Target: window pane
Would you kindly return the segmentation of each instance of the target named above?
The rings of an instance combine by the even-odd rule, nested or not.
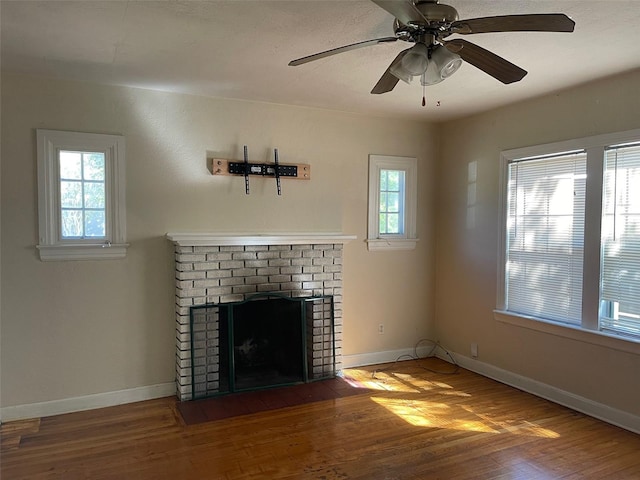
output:
[[[60,151],[59,159],[60,163],[60,178],[65,179],[76,179],[78,180],[82,179],[82,171],[81,154],[80,152],[64,151]]]
[[[381,192],[380,195],[380,201],[379,208],[380,212],[386,212],[387,210],[387,193],[385,192]]]
[[[506,272],[506,301],[507,309],[514,312],[575,324],[581,324],[585,187],[586,171],[586,154],[580,153],[514,162],[509,165]]]
[[[95,208],[104,209],[105,205],[105,184],[100,182],[87,182],[84,186],[84,208]]]
[[[61,205],[62,208],[78,208],[82,207],[82,182],[74,181],[61,181],[60,187]]]
[[[386,170],[381,170],[380,173],[380,190],[382,191],[386,191],[387,189],[387,183],[388,171]]]
[[[63,238],[72,237],[82,237],[83,231],[83,219],[82,210],[62,210],[61,215],[61,234]]]
[[[399,191],[400,187],[400,172],[398,171],[388,171],[388,183],[387,190],[390,191],[395,191],[395,192]]]
[[[379,234],[403,234],[404,222],[404,195],[405,197],[404,184],[405,172],[402,170],[383,170],[380,171],[380,190],[379,194],[380,198],[379,209],[380,217],[379,230]]]
[[[388,193],[387,196],[388,197],[387,204],[387,211],[389,212],[398,213],[399,211],[399,194],[397,193]]]
[[[388,225],[386,233],[391,234],[396,234],[400,233],[399,230],[399,218],[398,214],[388,214],[387,219]]]
[[[101,152],[84,152],[60,151],[60,189],[61,233],[62,238],[73,238],[106,237],[106,195],[105,154]]]
[[[105,157],[103,153],[83,153],[83,178],[86,180],[105,180]]]
[[[85,225],[84,223],[86,237],[104,237],[106,229],[105,228],[105,216],[104,211],[100,210],[86,210],[85,213]]]
[[[600,325],[602,329],[630,335],[640,335],[640,145],[607,149],[605,157],[603,196],[601,273],[601,296]]]
[[[386,223],[387,215],[383,213],[379,213],[379,232],[380,234],[384,234],[388,233],[387,231],[387,227]]]

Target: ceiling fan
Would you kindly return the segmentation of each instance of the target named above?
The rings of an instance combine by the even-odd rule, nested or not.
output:
[[[413,77],[420,76],[422,86],[436,84],[453,74],[464,60],[505,84],[519,81],[526,75],[526,71],[501,57],[471,42],[458,38],[446,40],[450,35],[457,34],[463,35],[496,32],[537,31],[544,32],[573,32],[576,23],[564,14],[531,14],[496,16],[459,20],[458,13],[452,6],[441,4],[436,0],[387,0],[371,0],[376,4],[394,16],[394,36],[372,39],[328,50],[291,61],[289,66],[296,66],[337,54],[368,46],[400,40],[415,44],[397,55],[372,90],[371,94],[380,94],[392,91],[400,79],[409,84]]]

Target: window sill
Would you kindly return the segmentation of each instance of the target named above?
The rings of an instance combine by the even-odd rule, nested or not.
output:
[[[366,239],[368,251],[393,250],[414,250],[418,239],[388,238],[390,239]]]
[[[125,258],[127,248],[130,244],[83,244],[81,245],[37,245],[36,247],[39,251],[41,261],[81,260],[94,260],[117,259]]]
[[[609,334],[597,331],[587,330],[576,326],[561,324],[545,320],[518,314],[501,310],[494,310],[494,319],[501,322],[512,325],[558,336],[581,342],[592,344],[633,354],[640,355],[640,341],[631,338]]]

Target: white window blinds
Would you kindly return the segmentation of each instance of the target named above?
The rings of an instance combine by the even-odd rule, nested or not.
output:
[[[538,158],[517,160],[510,163],[508,169],[508,195],[505,300],[507,311],[578,325],[581,323],[586,165],[586,153],[579,152]]]
[[[601,289],[600,326],[602,330],[631,335],[640,335],[640,144],[607,148],[605,153],[602,224]]]

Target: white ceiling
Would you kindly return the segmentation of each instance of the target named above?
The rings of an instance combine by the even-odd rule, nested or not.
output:
[[[408,47],[405,42],[386,43],[352,51],[296,67],[287,66],[290,60],[358,41],[393,35],[393,17],[369,0],[147,1],[54,1],[0,1],[2,70],[8,71],[201,95],[316,107],[387,116],[400,116],[427,121],[444,121],[640,67],[640,0],[442,0],[456,7],[461,19],[497,15],[528,13],[567,13],[576,23],[575,33],[500,33],[469,35],[463,37],[524,68],[530,73],[520,82],[506,86],[467,63],[446,81],[426,89],[427,107],[421,107],[422,88],[417,81],[410,85],[400,82],[392,92],[373,96],[369,92],[398,52]]]

